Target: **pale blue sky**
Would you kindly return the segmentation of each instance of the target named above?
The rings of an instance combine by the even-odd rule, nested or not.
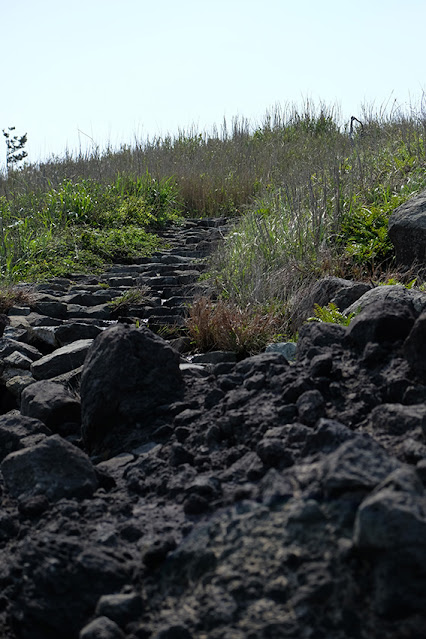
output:
[[[0,129],[15,125],[17,134],[28,133],[29,160],[36,161],[90,144],[89,135],[102,147],[109,141],[114,147],[134,140],[187,130],[194,124],[199,130],[209,130],[215,124],[220,126],[224,117],[243,116],[256,124],[273,105],[300,104],[307,99],[340,107],[343,119],[360,114],[362,105],[391,106],[395,101],[403,107],[418,106],[426,84],[425,55],[426,2],[422,0],[363,0],[350,2],[342,0],[61,0],[0,0],[2,65]],[[0,144],[0,164],[4,163],[5,145]]]

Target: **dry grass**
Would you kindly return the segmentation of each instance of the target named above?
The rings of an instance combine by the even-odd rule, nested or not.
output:
[[[194,342],[197,349],[204,352],[214,350],[226,350],[233,351],[240,355],[248,355],[260,352],[269,343],[275,340],[283,328],[283,317],[281,313],[247,307],[243,309],[235,304],[224,300],[214,301],[207,297],[202,297],[195,301],[190,309],[187,324],[188,333]]]
[[[10,309],[14,306],[25,306],[30,305],[33,300],[33,294],[31,289],[26,287],[7,286],[0,288],[0,313],[7,314]]]

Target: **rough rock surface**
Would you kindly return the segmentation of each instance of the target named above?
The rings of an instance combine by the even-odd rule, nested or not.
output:
[[[391,215],[389,221],[389,236],[395,248],[396,257],[400,264],[407,266],[411,266],[415,263],[422,265],[426,260],[426,191],[423,191],[397,208]]]
[[[9,639],[245,639],[318,638],[329,639],[421,639],[426,621],[426,422],[425,315],[401,293],[397,301],[370,300],[349,328],[312,322],[301,328],[294,364],[273,350],[236,362],[228,354],[193,364],[150,330],[162,325],[164,301],[187,298],[199,284],[178,284],[190,272],[203,270],[199,246],[218,229],[206,225],[184,228],[177,240],[194,240],[193,256],[172,249],[145,263],[116,267],[105,277],[114,287],[126,286],[142,277],[151,287],[151,302],[128,309],[119,323],[95,315],[69,316],[84,301],[91,310],[100,306],[90,297],[104,288],[98,278],[87,277],[76,283],[62,279],[39,287],[44,297],[41,311],[17,309],[1,340],[0,493],[0,636]],[[73,340],[94,339],[83,366],[36,382],[26,360],[36,362]],[[7,389],[13,374],[29,382],[21,397]],[[82,429],[61,404],[74,407],[81,397]],[[44,340],[31,327],[50,325],[56,342]],[[81,326],[97,326],[97,335]]]

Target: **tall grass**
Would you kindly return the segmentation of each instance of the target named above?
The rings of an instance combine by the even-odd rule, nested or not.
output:
[[[350,138],[347,129],[338,126],[333,114],[322,108],[319,114],[308,110],[301,114],[295,113],[286,122],[276,118],[254,133],[253,138],[269,148],[274,160],[266,183],[245,209],[245,214],[237,221],[223,244],[211,261],[210,276],[223,297],[242,306],[264,304],[275,298],[287,304],[290,313],[297,314],[294,307],[318,277],[329,274],[349,277],[366,278],[376,277],[393,263],[393,251],[387,233],[388,218],[392,211],[415,193],[426,187],[426,157],[425,150],[426,116],[423,112],[406,114],[396,111],[387,117],[363,113],[363,127]]]

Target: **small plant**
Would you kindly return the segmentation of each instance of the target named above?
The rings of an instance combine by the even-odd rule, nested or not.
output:
[[[405,283],[399,280],[399,279],[395,277],[391,277],[387,279],[386,280],[386,281],[376,283],[377,286],[384,286],[397,285],[402,286],[407,289],[410,290],[416,287],[417,282],[418,278],[416,277],[409,281]]]
[[[149,286],[142,286],[129,289],[123,295],[112,300],[109,305],[115,315],[116,314],[127,310],[132,306],[145,304],[149,302]]]
[[[28,156],[28,153],[24,149],[25,145],[27,142],[27,133],[20,137],[11,133],[15,131],[15,127],[9,127],[8,130],[3,129],[3,134],[6,140],[6,145],[7,149],[6,156],[6,167],[8,171]]]
[[[14,306],[18,305],[29,305],[32,301],[33,297],[30,288],[21,288],[14,286],[0,287],[0,313],[7,314],[10,309]]]
[[[330,302],[327,306],[322,307],[316,303],[314,306],[314,316],[307,319],[306,322],[321,322],[339,324],[339,325],[348,326],[353,318],[357,315],[357,312],[353,312],[346,316],[346,315],[340,312],[338,308],[334,303]]]

